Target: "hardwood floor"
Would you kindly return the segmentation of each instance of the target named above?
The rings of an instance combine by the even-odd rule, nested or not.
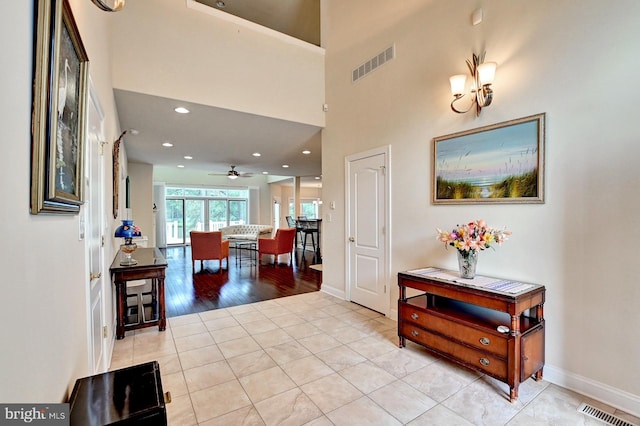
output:
[[[219,273],[218,260],[204,261],[204,269],[200,271],[200,262],[196,260],[195,273],[193,275],[190,247],[169,247],[163,251],[168,263],[165,281],[165,301],[167,317],[172,317],[261,301],[320,290],[322,280],[322,272],[308,268],[315,263],[314,254],[309,251],[296,250],[292,266],[282,263],[277,267],[272,263],[267,263],[270,257],[265,255],[262,264],[255,266],[243,259],[241,267],[237,266],[233,248],[229,260],[229,267],[223,260],[223,271]],[[281,260],[286,261],[287,256],[281,256]]]

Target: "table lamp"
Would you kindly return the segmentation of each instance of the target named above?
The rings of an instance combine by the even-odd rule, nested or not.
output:
[[[119,264],[123,266],[131,266],[137,264],[137,260],[132,258],[132,253],[137,249],[137,245],[132,242],[132,237],[141,235],[141,234],[138,228],[133,225],[133,220],[125,219],[127,220],[122,220],[122,224],[115,230],[114,237],[124,238],[124,244],[120,245],[120,249],[124,254],[124,258]]]

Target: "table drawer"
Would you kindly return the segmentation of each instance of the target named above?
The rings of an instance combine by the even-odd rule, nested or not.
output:
[[[410,305],[401,305],[400,310],[400,317],[405,321],[411,322],[426,330],[431,330],[440,334],[450,336],[454,339],[485,351],[488,351],[498,356],[506,358],[508,354],[508,336],[502,335],[466,325],[454,320],[439,316]]]
[[[403,323],[400,330],[401,335],[415,342],[436,350],[447,355],[452,359],[459,361],[463,364],[473,368],[487,373],[503,381],[507,381],[507,362],[489,353],[466,346],[435,334],[409,323]]]

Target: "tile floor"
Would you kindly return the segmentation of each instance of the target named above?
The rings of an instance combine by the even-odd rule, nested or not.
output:
[[[520,386],[518,402],[508,402],[508,387],[493,379],[459,367],[429,354],[409,341],[406,348],[398,348],[396,322],[369,310],[320,292],[315,292],[245,305],[170,318],[166,332],[158,332],[156,327],[131,332],[115,344],[111,370],[157,359],[160,365],[164,390],[171,392],[172,402],[166,406],[170,426],[257,425],[532,425],[599,425],[603,424],[576,412],[578,405],[584,401],[639,425],[640,420],[578,394],[543,381],[528,380]]]

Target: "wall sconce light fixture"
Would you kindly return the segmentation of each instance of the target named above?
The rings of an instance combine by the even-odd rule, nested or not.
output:
[[[479,116],[482,108],[490,105],[493,97],[493,92],[491,86],[494,80],[497,63],[493,62],[484,62],[485,52],[480,56],[473,54],[472,61],[466,60],[472,79],[470,97],[471,95],[471,105],[465,110],[456,109],[455,103],[465,96],[466,75],[455,75],[450,78],[451,91],[455,99],[451,103],[451,109],[457,113],[467,113],[475,104],[476,115]]]

